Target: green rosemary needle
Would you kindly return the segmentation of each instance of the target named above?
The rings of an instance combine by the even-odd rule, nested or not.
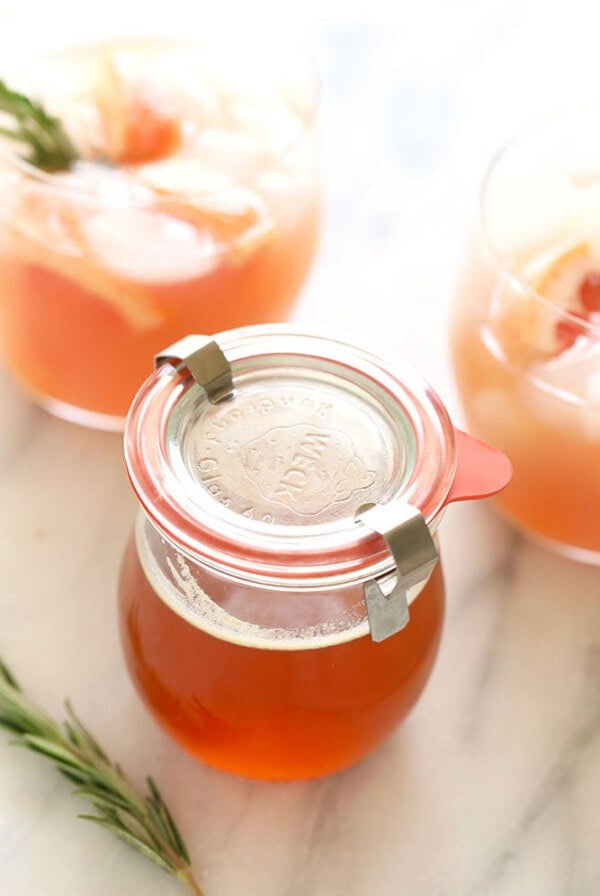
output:
[[[194,876],[189,855],[180,833],[156,785],[151,778],[147,778],[148,793],[144,796],[132,784],[119,766],[110,760],[95,738],[77,717],[70,704],[66,702],[67,718],[60,726],[22,691],[10,670],[0,659],[0,725],[12,733],[15,744],[26,748],[46,758],[76,787],[74,793],[91,804],[96,814],[83,814],[78,817],[106,828],[164,870],[178,878],[194,896],[204,896]]]
[[[10,89],[4,82],[0,80],[0,113],[12,120],[12,127],[0,125],[0,136],[19,142],[29,148],[29,154],[24,158],[34,166],[50,172],[68,169],[79,157],[77,150],[66,133],[59,119],[48,114],[40,103],[34,102],[24,95]]]

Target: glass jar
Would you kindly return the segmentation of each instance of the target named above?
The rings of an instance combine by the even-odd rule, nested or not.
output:
[[[158,356],[156,372],[144,383],[130,410],[126,432],[126,465],[141,508],[120,576],[120,620],[127,664],[138,690],[162,726],[189,751],[214,767],[253,778],[280,780],[308,778],[345,768],[373,750],[407,714],[426,684],[435,658],[443,622],[444,591],[435,533],[447,502],[489,494],[502,487],[510,475],[510,464],[500,453],[454,429],[440,399],[416,373],[334,340],[295,333],[279,326],[238,329],[214,337],[189,337]]]
[[[3,78],[13,87],[41,100],[63,123],[82,158],[65,171],[47,172],[26,162],[10,143],[2,146],[0,166],[0,352],[15,378],[48,410],[71,421],[106,429],[122,429],[126,412],[157,350],[193,331],[210,332],[287,317],[313,259],[319,226],[320,207],[315,126],[317,91],[313,65],[305,55],[275,42],[260,48],[223,41],[192,44],[158,39],[113,42],[58,52],[3,68]]]
[[[470,431],[505,450],[513,462],[514,476],[509,486],[495,501],[500,510],[520,529],[552,549],[584,562],[600,563],[600,229],[600,124],[588,108],[549,117],[497,154],[484,181],[479,224],[458,290],[452,317],[452,354],[457,383]]]

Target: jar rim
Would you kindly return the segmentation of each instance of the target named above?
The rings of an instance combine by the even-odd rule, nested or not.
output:
[[[276,586],[279,581],[303,583],[307,587],[389,573],[395,566],[384,538],[350,513],[335,520],[297,525],[258,521],[233,512],[202,493],[191,496],[190,480],[173,468],[170,443],[169,422],[186,393],[202,391],[186,371],[165,365],[147,379],[134,400],[127,419],[125,439],[126,464],[131,483],[147,516],[166,536],[203,563],[230,575]],[[406,469],[406,475],[385,494],[393,500],[410,503],[419,509],[434,532],[455,476],[456,456],[453,425],[441,400],[421,376],[407,366],[392,362],[334,338],[312,335],[286,325],[260,325],[219,333],[215,339],[236,372],[244,361],[252,371],[266,358],[287,360],[288,368],[294,359],[304,370],[309,359],[313,370],[326,363],[334,365],[341,377],[355,378],[399,406],[412,428],[416,454]]]

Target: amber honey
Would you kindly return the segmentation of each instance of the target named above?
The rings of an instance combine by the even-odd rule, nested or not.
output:
[[[407,628],[378,645],[366,634],[312,648],[281,649],[276,641],[256,646],[233,643],[194,626],[173,612],[147,580],[132,542],[127,551],[120,582],[120,613],[122,638],[128,666],[134,682],[158,721],[184,748],[211,766],[250,778],[277,780],[309,778],[337,771],[355,763],[376,748],[406,716],[418,698],[428,680],[440,641],[444,611],[444,588],[439,566],[412,606],[411,620]]]

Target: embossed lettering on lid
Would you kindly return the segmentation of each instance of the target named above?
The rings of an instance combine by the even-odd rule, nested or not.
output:
[[[216,342],[231,366],[232,398],[216,401],[175,355],[138,392],[129,418],[126,449],[131,480],[147,512],[164,531],[215,566],[264,580],[277,577],[303,579],[313,584],[332,575],[352,576],[364,569],[377,575],[390,570],[390,553],[381,535],[356,519],[358,510],[368,505],[410,501],[433,527],[454,478],[453,429],[442,403],[414,371],[394,365],[392,370],[379,358],[335,340],[292,332],[286,327],[252,327],[217,335]]]
[[[235,400],[224,405],[198,405],[192,394],[182,399],[169,425],[176,438],[169,440],[171,458],[178,467],[188,495],[203,504],[206,493],[232,513],[266,523],[289,526],[317,526],[353,516],[360,505],[392,500],[402,482],[413,449],[406,421],[352,391],[341,374],[330,372],[324,383],[321,372],[302,359],[282,370],[277,358],[260,358],[260,364],[235,377]]]

